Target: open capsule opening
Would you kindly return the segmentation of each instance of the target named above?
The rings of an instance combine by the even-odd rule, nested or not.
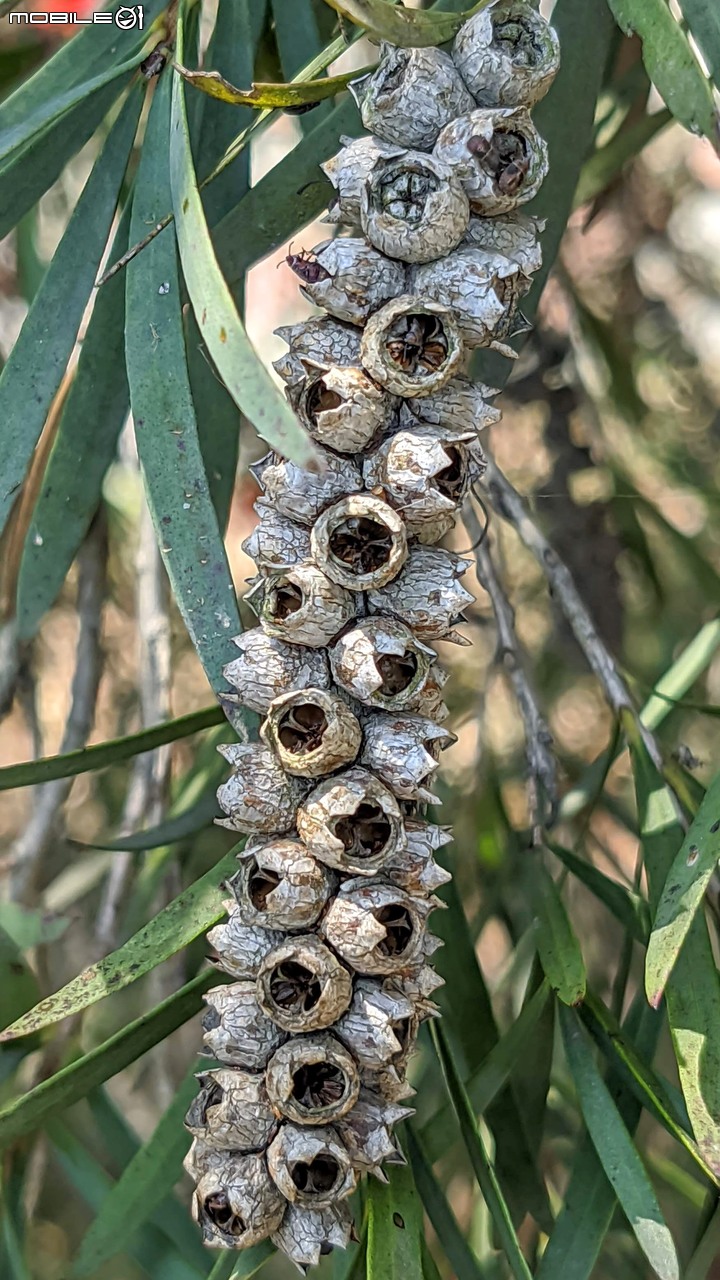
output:
[[[340,1102],[349,1091],[349,1082],[341,1068],[330,1062],[318,1061],[304,1064],[293,1075],[292,1097],[306,1111],[325,1108]]]
[[[288,582],[282,584],[271,590],[268,601],[267,610],[269,616],[278,621],[283,621],[292,613],[301,608],[303,601],[302,591],[294,584]]]
[[[354,814],[341,818],[334,823],[333,832],[342,842],[346,853],[354,858],[377,857],[386,846],[392,835],[391,823],[379,805],[363,802],[358,807]]]
[[[394,697],[407,689],[415,678],[418,668],[418,661],[414,654],[406,651],[403,655],[382,655],[378,657],[375,664],[378,672],[382,679],[378,692],[386,697]]]
[[[272,971],[269,981],[269,989],[272,1000],[279,1009],[289,1013],[309,1013],[319,1002],[322,992],[322,985],[316,974],[304,966],[295,961],[284,961]]]
[[[342,1182],[344,1175],[337,1161],[327,1153],[316,1157],[310,1162],[298,1161],[291,1166],[290,1173],[293,1183],[303,1195],[326,1195]]]
[[[349,517],[332,531],[329,541],[330,550],[335,558],[343,562],[354,573],[364,574],[372,573],[383,567],[389,561],[393,548],[393,539],[389,530],[378,521],[365,517]]]
[[[400,904],[389,904],[374,912],[376,919],[386,930],[386,937],[378,944],[377,949],[381,954],[389,957],[398,958],[407,950],[413,940],[414,926],[412,918],[408,910]]]
[[[291,707],[280,720],[277,731],[279,740],[284,747],[293,754],[302,755],[317,749],[328,726],[327,718],[321,707],[309,702]]]
[[[454,502],[460,501],[463,496],[467,474],[467,466],[465,458],[457,448],[445,445],[445,451],[450,459],[449,464],[434,476],[433,481],[434,487],[444,496]]]
[[[386,332],[385,345],[388,357],[399,370],[411,376],[425,372],[434,372],[441,368],[448,355],[448,342],[442,322],[434,315],[418,313],[399,316]]]
[[[234,1211],[226,1193],[222,1191],[218,1191],[206,1196],[203,1206],[207,1217],[223,1232],[234,1237],[239,1237],[245,1235],[247,1228],[244,1219]]]

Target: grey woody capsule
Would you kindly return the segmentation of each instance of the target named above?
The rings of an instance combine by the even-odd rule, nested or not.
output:
[[[284,1032],[259,1009],[255,982],[240,982],[215,988],[207,992],[204,998],[208,1008],[203,1018],[204,1042],[212,1054],[221,1062],[255,1071],[262,1070],[272,1054],[286,1039]]]
[[[525,107],[480,109],[458,118],[444,128],[438,138],[434,153],[441,162],[453,168],[468,193],[472,210],[479,214],[492,216],[509,212],[535,196],[548,171],[548,156],[546,144],[537,132]]]
[[[392,158],[401,154],[403,149],[370,135],[354,139],[344,136],[340,138],[342,146],[341,151],[320,166],[335,189],[335,199],[324,222],[342,222],[349,225],[359,225],[362,191],[371,172],[379,158]]]
[[[353,1227],[352,1215],[345,1200],[321,1210],[293,1204],[288,1205],[281,1226],[271,1235],[272,1243],[294,1263],[303,1274],[309,1267],[318,1265],[322,1255],[335,1248],[345,1249],[350,1241]]]
[[[468,197],[462,184],[447,167],[423,152],[405,152],[394,158],[379,158],[366,181],[361,200],[361,220],[364,233],[373,245],[391,258],[407,263],[427,262],[440,257],[459,244],[467,228],[470,214]],[[404,292],[404,288],[397,288],[391,296]]]
[[[397,413],[397,402],[388,391],[375,383],[363,368],[316,365],[304,359],[307,375],[305,381],[289,389],[291,402],[310,435],[321,444],[341,454],[355,454],[365,449],[373,439],[391,425]]]
[[[452,524],[456,512],[464,500],[472,478],[469,454],[461,442],[447,442],[432,428],[424,431],[419,425],[414,431],[401,430],[384,442],[368,459],[363,470],[367,488],[381,492],[399,510],[410,534],[421,535],[424,526],[442,516],[449,516]]]
[[[335,1130],[329,1126],[313,1128],[296,1126],[290,1123],[283,1126],[267,1150],[267,1162],[270,1175],[286,1200],[305,1207],[326,1208],[352,1194],[357,1181],[348,1153]]]
[[[411,1001],[414,1015],[420,1023],[428,1018],[438,1016],[439,1011],[437,1006],[429,998],[436,990],[444,985],[444,981],[432,966],[428,964],[424,964],[411,972],[393,975],[391,982],[398,992]]]
[[[430,395],[446,384],[458,371],[463,360],[464,348],[459,327],[450,309],[433,300],[409,294],[397,298],[383,307],[370,318],[363,332],[361,355],[363,365],[373,379],[394,394],[406,397]]]
[[[421,423],[439,427],[444,431],[450,430],[459,433],[461,439],[466,438],[464,433],[471,432],[475,433],[500,420],[501,413],[486,401],[498,393],[494,389],[475,382],[463,375],[458,375],[432,394],[405,401],[403,407]]]
[[[347,874],[372,876],[404,843],[405,839],[401,812],[394,796],[379,780],[366,770],[353,768],[337,776],[326,780],[311,792],[297,813],[297,827],[299,835],[312,855],[322,862]]]
[[[449,56],[436,48],[399,48],[383,44],[380,64],[371,74],[351,83],[350,89],[359,106],[364,127],[390,144],[430,151],[441,128],[455,117],[472,109],[474,102]]]
[[[429,788],[437,769],[440,750],[456,740],[455,736],[425,717],[407,713],[373,713],[366,718],[364,724],[364,739],[361,763],[380,777],[398,797],[428,803],[441,803]]]
[[[229,918],[208,932],[207,939],[216,952],[218,967],[237,979],[255,979],[258,975],[261,963],[267,953],[282,940],[283,934],[245,922],[233,899],[223,903]]]
[[[199,1179],[193,1199],[193,1216],[200,1226],[204,1242],[214,1248],[243,1249],[259,1243],[280,1227],[286,1208],[286,1204],[275,1183],[270,1177],[265,1156],[260,1154],[239,1155],[234,1152],[220,1152],[211,1169]]]
[[[453,840],[450,832],[442,827],[416,820],[407,820],[405,825],[407,840],[406,848],[398,851],[383,869],[383,874],[395,885],[414,895],[429,895],[451,880],[451,874],[437,863],[434,858],[435,851]]]
[[[452,49],[452,58],[465,83],[480,106],[532,106],[546,94],[559,68],[560,50],[557,35],[529,0],[500,0],[502,1],[473,15],[459,30]]]
[[[431,668],[436,656],[435,651],[418,641],[406,625],[390,616],[360,619],[353,629],[344,633],[330,650],[330,663],[335,681],[350,694],[364,704],[386,710],[415,710],[430,679]]]
[[[315,779],[353,762],[358,754],[362,740],[362,732],[359,722],[345,702],[335,694],[321,689],[310,689],[283,694],[272,703],[260,732],[262,738],[275,754],[286,773]]]
[[[262,627],[268,635],[293,644],[317,648],[326,646],[354,616],[356,606],[353,596],[310,562],[272,575],[261,581],[244,597],[255,608],[254,601],[258,598],[258,611]]]
[[[364,1076],[364,1082],[368,1088],[381,1097],[388,1103],[398,1103],[415,1095],[416,1091],[407,1080],[405,1072],[405,1065],[403,1061],[399,1067],[391,1065],[376,1072],[366,1072]]]
[[[359,973],[366,975],[387,975],[421,965],[425,955],[426,919],[435,904],[433,900],[414,898],[395,886],[380,880],[369,882],[356,879],[344,882],[320,924],[323,935],[338,954]]]
[[[490,253],[497,253],[516,262],[524,275],[529,278],[542,266],[542,248],[540,236],[545,227],[545,220],[515,211],[501,216],[491,217],[471,216],[462,244],[476,246]]]
[[[310,556],[310,541],[307,529],[280,513],[270,502],[260,499],[253,505],[259,519],[252,533],[242,543],[242,550],[254,561],[260,570],[270,571],[305,562]]]
[[[288,260],[293,270],[303,281],[300,292],[313,304],[324,309],[337,319],[362,326],[372,312],[398,294],[404,292],[405,280],[405,267],[372,247],[362,238],[339,238],[323,242],[314,248],[309,256],[289,255]]]
[[[336,886],[336,878],[331,871],[311,857],[303,843],[296,839],[286,839],[263,844],[251,844],[240,856],[240,869],[227,883],[235,897],[241,917],[245,922],[270,930],[300,931],[310,928],[315,924]]]
[[[257,999],[264,1013],[285,1031],[296,1033],[325,1029],[338,1019],[347,1008],[352,996],[352,980],[347,970],[315,934],[309,934],[288,938],[265,957],[257,982]]]
[[[324,317],[313,317],[304,321],[276,329],[274,333],[289,345],[289,351],[272,365],[288,386],[303,382],[308,374],[303,362],[304,358],[325,365],[353,366],[358,364],[360,351],[360,334],[357,327]]]
[[[463,247],[439,261],[415,268],[413,276],[413,287],[423,296],[441,300],[452,307],[467,347],[490,346],[515,359],[517,354],[500,340],[510,332],[510,322],[516,311],[519,299],[526,290],[528,282],[517,263],[508,258],[473,247]]]
[[[343,1041],[365,1072],[376,1072],[388,1067],[403,1054],[413,1031],[414,1008],[411,1000],[399,990],[364,977],[356,982],[351,1005],[332,1031]]]
[[[221,1068],[199,1074],[200,1090],[190,1107],[185,1118],[185,1126],[191,1134],[218,1150],[227,1150],[241,1153],[264,1150],[277,1128],[277,1117],[272,1108],[262,1075],[233,1068]]]
[[[258,743],[219,745],[218,750],[233,768],[231,776],[217,791],[217,800],[228,818],[218,820],[218,824],[235,831],[263,834],[284,833],[293,827],[296,805],[304,791],[300,783],[287,777],[272,753]]]
[[[461,643],[465,641],[452,629],[456,623],[463,620],[462,611],[474,598],[463,588],[459,580],[469,566],[469,562],[442,548],[425,546],[411,548],[406,564],[396,579],[380,590],[369,592],[370,613],[393,613],[406,623],[421,640],[449,639]]]
[[[313,523],[324,509],[338,499],[352,493],[361,491],[363,487],[362,475],[357,464],[348,457],[339,457],[333,453],[325,452],[323,456],[323,472],[314,473],[299,467],[293,462],[281,460],[277,455],[269,455],[270,460],[261,473],[261,481],[266,497],[279,512],[299,523],[308,525]]]
[[[358,592],[379,588],[397,576],[407,557],[407,536],[404,522],[392,507],[374,496],[363,493],[343,498],[321,514],[311,531],[312,555],[331,579],[347,589]]]
[[[277,1115],[300,1125],[318,1125],[334,1123],[354,1107],[359,1095],[360,1083],[358,1068],[352,1055],[334,1036],[325,1033],[290,1039],[271,1059],[266,1070],[267,1095]]]
[[[302,689],[307,687],[328,688],[331,681],[325,652],[300,646],[288,645],[265,633],[260,626],[233,638],[233,642],[241,652],[241,656],[228,663],[223,669],[224,678],[238,691],[242,704],[259,713],[266,713],[274,698],[292,689]]]
[[[338,1126],[338,1131],[351,1158],[354,1168],[360,1172],[373,1174],[381,1181],[387,1181],[381,1167],[384,1162],[392,1164],[405,1162],[392,1135],[393,1126],[412,1115],[413,1109],[386,1101],[382,1096],[367,1089],[363,1089],[356,1105]]]

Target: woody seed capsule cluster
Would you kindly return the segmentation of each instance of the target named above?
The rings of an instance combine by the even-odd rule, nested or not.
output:
[[[403,1161],[392,1128],[409,1113],[406,1068],[422,1021],[438,1013],[431,996],[441,982],[428,961],[439,943],[428,928],[437,890],[450,877],[434,857],[451,836],[424,818],[441,752],[450,742],[435,641],[467,642],[456,629],[471,598],[460,582],[469,562],[439,546],[484,464],[478,433],[499,416],[466,372],[471,349],[490,346],[513,356],[506,340],[525,325],[519,306],[541,261],[538,220],[521,211],[545,177],[548,153],[527,111],[547,90],[558,67],[558,39],[528,0],[501,0],[463,24],[451,51],[383,47],[378,68],[353,87],[368,136],[349,140],[322,166],[335,191],[329,219],[341,232],[312,251],[287,256],[304,295],[326,313],[280,330],[289,350],[276,364],[291,404],[324,456],[324,466],[311,473],[272,453],[256,465],[258,525],[245,545],[259,572],[247,596],[259,625],[236,639],[238,655],[224,670],[234,698],[263,716],[259,742],[221,747],[232,773],[217,793],[226,826],[249,837],[231,881],[227,920],[209,933],[217,966],[233,980],[208,992],[203,1038],[218,1065],[200,1074],[200,1091],[186,1118],[194,1141],[185,1165],[196,1182],[193,1211],[208,1245],[241,1249],[268,1237],[303,1271],[352,1235],[349,1199],[363,1172],[384,1178],[383,1163]]]

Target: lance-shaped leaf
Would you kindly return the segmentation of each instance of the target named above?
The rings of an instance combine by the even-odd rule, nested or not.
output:
[[[454,1280],[482,1280],[482,1272],[478,1261],[466,1241],[446,1196],[434,1174],[431,1164],[418,1137],[409,1125],[405,1129],[404,1140],[416,1186],[426,1213],[446,1257],[451,1265]]]
[[[425,47],[443,44],[451,40],[468,15],[436,12],[428,12],[391,5],[388,0],[324,0],[328,5],[344,17],[367,30],[373,35],[396,45],[407,47]],[[486,7],[490,0],[483,0],[470,13]]]
[[[550,984],[564,1003],[570,1005],[578,1004],[584,998],[586,986],[586,974],[581,950],[571,925],[557,886],[543,864],[537,859],[527,870],[527,880],[535,917],[535,938],[542,968]]]
[[[680,0],[680,6],[687,25],[701,52],[716,86],[720,87],[720,9],[714,0]]]
[[[362,72],[354,71],[336,76],[285,84],[254,82],[249,90],[238,89],[216,71],[191,71],[176,62],[175,68],[188,84],[210,96],[232,105],[252,107],[259,110],[296,108],[306,106],[337,95],[345,90],[348,84]]]
[[[404,1280],[421,1274],[421,1243],[423,1236],[423,1219],[421,1203],[410,1168],[393,1166],[387,1170],[389,1180],[386,1185],[374,1181],[368,1188],[367,1280]]]

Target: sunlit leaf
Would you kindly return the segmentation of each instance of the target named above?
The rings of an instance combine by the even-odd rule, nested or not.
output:
[[[324,0],[328,5],[341,15],[367,30],[375,36],[399,46],[424,47],[443,44],[452,39],[470,12],[475,12],[487,6],[491,0],[484,0],[465,14],[449,14],[428,12],[393,5],[387,0]]]
[[[535,917],[535,938],[542,967],[551,986],[566,1005],[577,1005],[584,997],[586,985],[586,975],[582,954],[556,884],[541,861],[534,860],[533,865],[528,867],[527,882],[531,893]]]
[[[368,1222],[367,1245],[367,1280],[404,1280],[421,1274],[421,1244],[423,1233],[423,1223],[421,1202],[409,1167],[393,1166],[387,1170],[389,1181],[386,1185],[373,1181],[368,1187],[367,1204]]]
[[[336,76],[287,84],[253,83],[251,89],[243,90],[231,85],[220,73],[213,71],[192,71],[175,62],[175,67],[185,81],[193,87],[214,98],[231,105],[252,107],[259,110],[278,108],[283,109],[300,107],[332,97],[345,90],[352,79],[360,74],[356,71]]]

